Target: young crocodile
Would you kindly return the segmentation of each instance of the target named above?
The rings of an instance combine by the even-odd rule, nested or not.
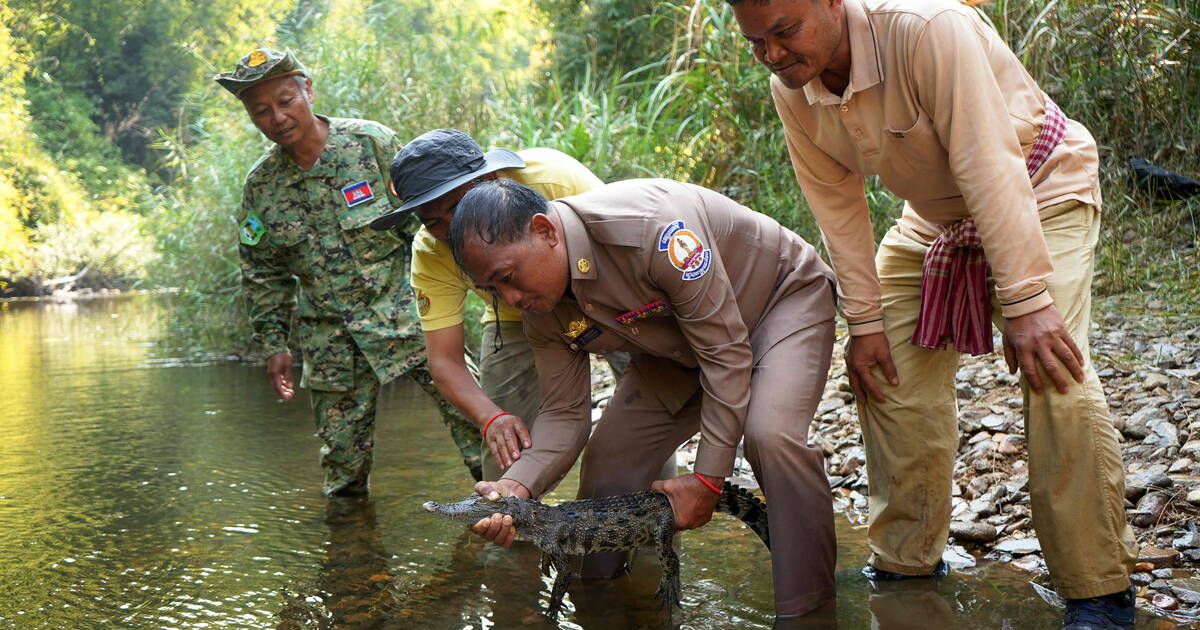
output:
[[[627,550],[653,542],[656,546],[663,574],[656,596],[662,599],[664,607],[672,608],[680,604],[679,561],[671,542],[675,532],[673,512],[666,495],[651,490],[630,494],[568,502],[550,506],[534,500],[509,497],[494,501],[475,495],[455,503],[425,502],[422,507],[440,517],[472,524],[495,513],[511,515],[518,539],[531,542],[543,551],[543,573],[548,576],[551,564],[557,573],[553,586],[547,615],[552,619],[557,617],[572,572],[568,556]],[[740,518],[770,547],[766,504],[742,488],[726,482],[715,509]]]

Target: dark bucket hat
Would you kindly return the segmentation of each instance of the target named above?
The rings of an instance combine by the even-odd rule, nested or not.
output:
[[[390,183],[393,195],[402,201],[400,208],[376,219],[369,225],[376,230],[390,229],[406,219],[409,212],[421,205],[440,197],[474,178],[506,168],[524,168],[525,161],[514,152],[506,149],[493,149],[485,154],[475,140],[462,131],[451,129],[435,129],[417,137],[397,152],[389,168]]]
[[[300,75],[307,76],[305,69],[291,52],[283,52],[267,48],[261,48],[252,51],[240,59],[234,71],[221,73],[214,77],[215,81],[239,98],[245,90],[264,81],[278,77]]]

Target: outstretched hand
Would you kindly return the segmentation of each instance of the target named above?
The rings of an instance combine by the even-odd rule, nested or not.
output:
[[[267,373],[269,381],[280,397],[285,400],[289,400],[294,397],[294,386],[291,380],[291,369],[293,361],[291,352],[281,352],[270,356],[267,363]]]
[[[695,529],[704,525],[711,519],[719,495],[710,489],[693,474],[688,474],[671,479],[655,481],[651,484],[650,489],[667,495],[674,513],[676,529],[681,530]],[[721,478],[706,476],[704,478],[719,489],[725,481]]]
[[[1005,360],[1010,373],[1015,374],[1019,368],[1028,382],[1031,389],[1039,394],[1043,393],[1044,384],[1038,369],[1039,364],[1060,394],[1066,394],[1070,386],[1068,374],[1079,384],[1084,380],[1084,357],[1068,330],[1057,308],[1052,304],[1037,311],[1006,320],[1003,337]]]
[[[505,548],[511,547],[515,538],[516,531],[511,516],[497,513],[490,517],[482,519],[471,527],[472,531],[486,539]],[[493,482],[485,481],[478,482],[475,487],[476,493],[490,500],[498,500],[502,497],[511,496],[522,498],[531,498],[531,493],[523,484],[510,479],[502,479]]]

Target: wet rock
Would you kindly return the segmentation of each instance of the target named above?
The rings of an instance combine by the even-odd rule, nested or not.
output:
[[[965,522],[958,521],[950,523],[949,533],[957,540],[977,542],[989,542],[997,538],[999,534],[995,526],[989,524],[976,522]]]
[[[1154,570],[1156,566],[1152,563],[1143,561],[1135,563],[1133,570],[1135,572],[1149,572]]]
[[[1035,538],[1028,538],[1024,539],[1012,539],[1003,541],[995,546],[995,550],[1016,555],[1024,555],[1041,551],[1041,543]]]
[[[960,570],[976,566],[977,562],[974,557],[967,552],[963,547],[956,545],[948,545],[943,552],[942,559],[951,569]]]
[[[1175,540],[1172,544],[1174,548],[1182,550],[1195,549],[1200,548],[1200,533],[1194,532],[1189,532]]]
[[[1182,602],[1189,606],[1200,606],[1200,578],[1191,577],[1193,578],[1174,579],[1169,582],[1171,592]]]
[[[1131,523],[1135,526],[1140,527],[1150,527],[1161,521],[1164,512],[1169,502],[1168,498],[1161,494],[1155,493],[1145,495],[1139,502],[1136,509],[1131,519]]]
[[[1176,610],[1179,606],[1179,601],[1169,595],[1162,593],[1155,593],[1151,599],[1151,603],[1156,607],[1163,610]]]
[[[1178,563],[1181,553],[1179,550],[1171,548],[1162,548],[1147,546],[1143,546],[1139,552],[1138,561],[1150,563],[1156,568],[1174,567]]]
[[[1016,569],[1031,572],[1044,570],[1044,563],[1040,557],[1034,554],[1030,554],[1016,559],[1008,564]]]
[[[1131,582],[1138,586],[1146,586],[1150,584],[1153,579],[1152,574],[1141,572],[1143,573],[1133,573],[1130,577]],[[1031,555],[1026,557],[1032,557]]]

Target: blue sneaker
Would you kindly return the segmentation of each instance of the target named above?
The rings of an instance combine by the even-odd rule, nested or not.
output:
[[[1131,587],[1123,591],[1098,597],[1082,599],[1068,599],[1063,623],[1062,630],[1132,630],[1135,625],[1135,589]]]
[[[944,561],[940,561],[931,573],[924,575],[909,575],[899,574],[876,568],[870,565],[864,566],[860,573],[866,578],[873,581],[896,581],[936,577],[943,577],[947,575],[949,571],[948,565]]]

